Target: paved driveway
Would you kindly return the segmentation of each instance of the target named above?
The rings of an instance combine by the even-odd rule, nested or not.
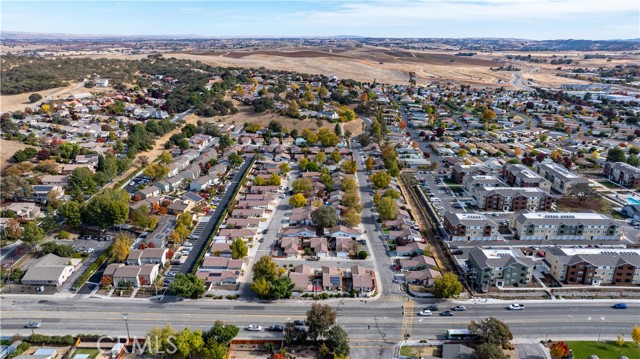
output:
[[[546,359],[547,357],[541,345],[542,344],[519,344],[515,346],[516,350],[517,358],[520,359]]]

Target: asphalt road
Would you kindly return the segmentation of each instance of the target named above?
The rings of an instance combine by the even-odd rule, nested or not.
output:
[[[253,156],[249,156],[245,161],[238,171],[225,193],[216,209],[214,210],[208,223],[197,240],[194,244],[193,249],[190,253],[187,259],[181,267],[180,272],[183,273],[190,273],[201,253],[207,249],[206,247],[207,241],[214,229],[214,228],[220,217],[230,201],[240,181],[252,162]]]
[[[263,327],[305,317],[311,301],[292,301],[272,303],[216,301],[199,300],[170,303],[154,303],[144,300],[99,299],[79,297],[73,299],[48,296],[5,296],[0,305],[2,312],[1,330],[4,335],[29,334],[31,330],[22,328],[28,321],[39,321],[43,326],[35,331],[42,334],[66,334],[89,333],[113,335],[126,335],[126,329],[122,313],[128,313],[129,328],[132,335],[143,336],[154,326],[162,326],[169,322],[177,329],[187,326],[193,329],[208,329],[217,319],[243,327],[255,323]],[[597,339],[599,333],[602,339],[612,340],[621,333],[628,337],[633,326],[640,321],[640,302],[628,302],[629,308],[625,310],[610,309],[611,302],[582,301],[578,302],[558,301],[541,303],[527,303],[525,311],[509,311],[504,308],[505,304],[466,304],[467,310],[463,312],[456,312],[453,317],[432,316],[423,318],[416,315],[423,305],[416,302],[412,312],[407,315],[413,318],[413,323],[410,327],[413,340],[426,339],[442,339],[447,329],[465,328],[469,322],[494,316],[508,324],[517,340],[528,339],[532,341],[572,337]],[[322,302],[332,306],[338,310],[338,321],[349,333],[353,349],[352,358],[377,357],[390,357],[393,346],[399,342],[403,325],[401,304],[382,301],[348,301],[332,300]],[[239,338],[263,338],[280,337],[280,333],[240,331]],[[448,309],[454,303],[439,303],[440,311]]]

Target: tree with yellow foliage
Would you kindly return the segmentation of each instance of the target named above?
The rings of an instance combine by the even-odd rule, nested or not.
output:
[[[632,339],[636,345],[640,347],[640,326],[636,325],[635,325],[632,330],[631,335]]]

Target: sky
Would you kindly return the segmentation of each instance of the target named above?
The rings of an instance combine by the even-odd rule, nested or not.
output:
[[[349,0],[340,1],[324,0],[296,1],[110,1],[54,1],[2,0],[0,7],[1,30],[46,33],[121,35],[199,35],[209,37],[301,37],[349,35],[373,37],[414,37],[455,38],[473,37],[518,38],[538,40],[553,39],[621,39],[640,38],[640,0]]]

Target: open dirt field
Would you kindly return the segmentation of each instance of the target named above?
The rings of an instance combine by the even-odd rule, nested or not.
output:
[[[19,142],[13,141],[9,141],[4,139],[0,139],[0,171],[2,171],[11,164],[9,162],[10,159],[16,151],[21,150],[27,147],[35,147],[33,146],[29,146]]]

